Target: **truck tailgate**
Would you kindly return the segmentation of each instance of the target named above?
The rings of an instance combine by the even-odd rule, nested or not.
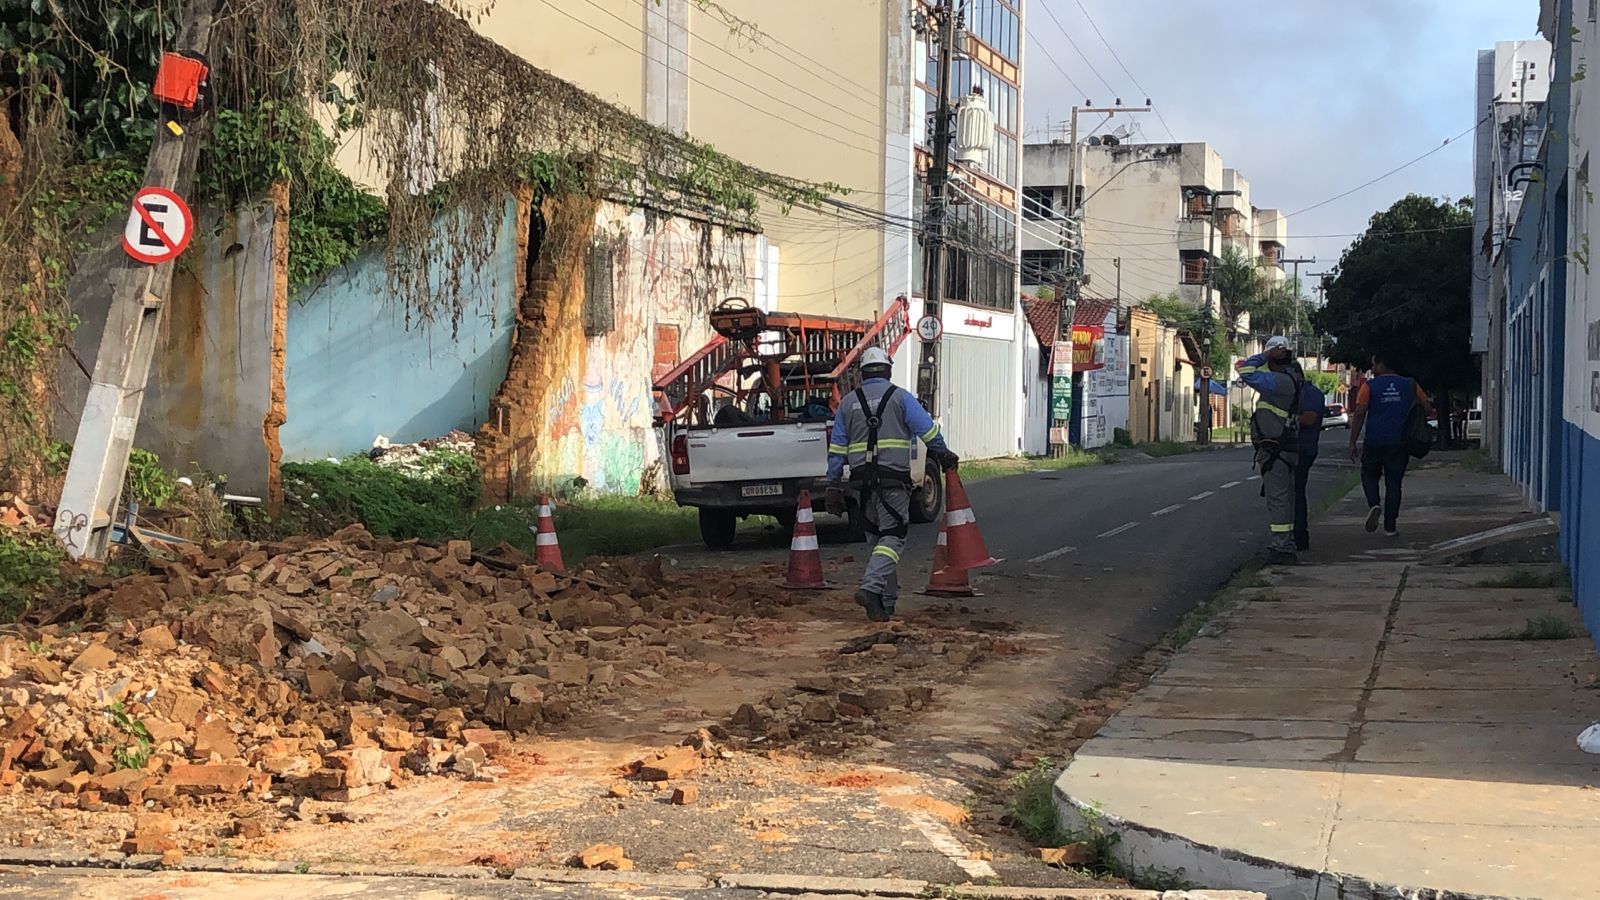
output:
[[[776,480],[794,478],[815,478],[825,476],[827,469],[827,446],[830,424],[823,422],[692,429],[687,434],[690,474],[681,480],[694,484],[730,481]]]

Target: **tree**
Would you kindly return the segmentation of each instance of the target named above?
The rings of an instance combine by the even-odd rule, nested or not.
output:
[[[1255,311],[1269,294],[1270,288],[1262,270],[1262,262],[1249,256],[1235,244],[1228,244],[1214,265],[1213,279],[1219,305],[1222,328],[1218,329],[1231,340],[1242,317]]]
[[[1327,288],[1327,305],[1314,316],[1318,327],[1335,338],[1331,359],[1365,370],[1374,354],[1385,356],[1397,370],[1418,380],[1426,389],[1440,395],[1451,391],[1474,392],[1479,382],[1477,364],[1470,353],[1471,215],[1470,200],[1452,201],[1411,194],[1371,217],[1368,230],[1345,251]]]

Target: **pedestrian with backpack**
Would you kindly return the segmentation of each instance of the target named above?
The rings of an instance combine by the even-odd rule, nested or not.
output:
[[[1362,384],[1350,413],[1349,456],[1360,462],[1362,484],[1369,510],[1365,523],[1366,532],[1375,532],[1381,519],[1385,535],[1396,536],[1402,497],[1402,484],[1411,456],[1423,456],[1427,451],[1426,440],[1417,433],[1427,428],[1427,418],[1432,417],[1432,404],[1416,380],[1397,374],[1387,356],[1375,354],[1372,360],[1372,377]],[[1358,452],[1358,439],[1365,429],[1365,440]]]

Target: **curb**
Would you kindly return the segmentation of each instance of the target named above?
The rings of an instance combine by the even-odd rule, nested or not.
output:
[[[955,896],[988,900],[1264,900],[1263,894],[1238,891],[1157,891],[1116,888],[1037,888],[982,885],[937,885],[919,880],[741,873],[715,876],[530,867],[509,871],[470,866],[423,866],[348,864],[307,864],[284,861],[195,857],[174,866],[161,866],[159,855],[87,854],[0,848],[0,867],[75,870],[87,877],[98,871],[156,871],[279,876],[319,876],[491,881],[643,888],[665,890],[708,890],[716,888],[774,894],[851,897],[909,898]]]
[[[1198,842],[1182,835],[1134,822],[1078,800],[1062,790],[1059,778],[1053,788],[1057,809],[1063,822],[1082,829],[1097,827],[1117,834],[1113,855],[1132,870],[1149,866],[1182,873],[1187,880],[1224,885],[1231,889],[1169,892],[1157,895],[1162,900],[1194,900],[1295,897],[1347,900],[1388,900],[1425,897],[1429,900],[1517,900],[1512,898],[1431,888],[1421,889],[1395,884],[1380,884],[1358,876],[1317,870],[1265,858],[1232,849]]]

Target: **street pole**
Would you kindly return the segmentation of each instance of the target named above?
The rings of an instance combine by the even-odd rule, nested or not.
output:
[[[1298,271],[1301,264],[1315,264],[1318,260],[1314,258],[1300,258],[1280,260],[1280,264],[1287,263],[1293,265],[1292,282],[1294,286],[1295,317],[1294,326],[1299,333],[1305,334],[1306,330],[1302,328],[1302,318],[1303,308]],[[1309,327],[1309,322],[1304,323]]]
[[[174,260],[149,265],[124,254],[115,254],[109,276],[109,308],[64,483],[53,530],[73,557],[105,560],[146,387],[173,278]],[[143,184],[147,187],[162,187],[182,196],[191,186],[203,128],[185,129],[163,115],[155,129]],[[208,53],[216,0],[188,0],[174,45],[182,50]]]
[[[949,173],[949,146],[951,142],[951,120],[950,85],[958,17],[952,0],[942,0],[936,10],[939,48],[939,82],[933,134],[932,163],[928,173],[928,192],[924,214],[925,265],[924,270],[924,315],[938,318],[941,314],[944,295],[944,275],[947,205],[945,196]],[[937,405],[940,339],[924,343],[918,372],[917,391],[919,401],[936,419],[941,414]]]
[[[1207,190],[1210,199],[1207,270],[1206,277],[1207,296],[1202,318],[1202,367],[1201,380],[1202,394],[1200,399],[1201,411],[1197,425],[1197,441],[1201,444],[1210,444],[1213,419],[1211,396],[1211,378],[1205,374],[1205,370],[1210,368],[1211,348],[1215,326],[1213,310],[1215,302],[1216,238],[1218,230],[1218,199],[1223,196],[1239,196],[1242,192],[1235,190]],[[1229,322],[1230,334],[1232,326]]]
[[[1117,307],[1120,311],[1122,298],[1121,285],[1121,261],[1120,257],[1113,258],[1113,264],[1116,270],[1116,299]]]

